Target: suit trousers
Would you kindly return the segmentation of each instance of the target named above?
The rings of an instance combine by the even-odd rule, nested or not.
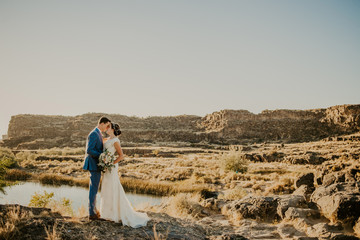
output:
[[[95,210],[96,208],[96,195],[98,191],[101,177],[101,172],[99,171],[90,171],[90,175],[89,198],[89,215],[91,216],[96,214]]]

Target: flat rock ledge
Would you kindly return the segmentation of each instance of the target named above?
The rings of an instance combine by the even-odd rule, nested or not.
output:
[[[135,229],[118,223],[102,220],[90,221],[86,218],[75,218],[63,216],[58,213],[53,212],[47,208],[37,208],[27,207],[15,204],[8,204],[4,205],[0,205],[0,224],[1,230],[6,229],[6,223],[14,223],[15,227],[12,231],[10,226],[7,232],[0,231],[0,239],[47,239],[48,234],[52,234],[53,239],[91,239],[95,240],[100,239],[181,239],[189,240],[210,239],[247,239],[237,234],[231,233],[221,233],[217,234],[212,231],[205,225],[200,225],[193,221],[189,220],[174,218],[166,214],[160,213],[146,212],[151,219],[145,227]],[[154,228],[156,231],[154,235]]]

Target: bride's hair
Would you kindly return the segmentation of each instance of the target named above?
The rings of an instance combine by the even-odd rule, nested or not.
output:
[[[111,123],[111,128],[114,129],[114,135],[117,136],[121,134],[121,132],[119,124],[115,123]]]

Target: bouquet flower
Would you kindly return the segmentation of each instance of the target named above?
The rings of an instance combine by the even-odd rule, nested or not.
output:
[[[105,150],[101,155],[100,154],[98,166],[101,170],[102,172],[106,172],[107,170],[111,172],[111,168],[114,167],[115,167],[114,162],[117,158],[111,153],[106,149]]]

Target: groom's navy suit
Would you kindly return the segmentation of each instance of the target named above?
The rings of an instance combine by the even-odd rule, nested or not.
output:
[[[96,206],[96,195],[98,191],[101,176],[101,172],[97,165],[99,161],[99,157],[103,150],[103,144],[101,132],[97,127],[88,135],[87,141],[85,158],[83,168],[85,170],[89,170],[91,175],[90,177],[89,196],[89,215],[91,216],[96,214],[95,210]]]

